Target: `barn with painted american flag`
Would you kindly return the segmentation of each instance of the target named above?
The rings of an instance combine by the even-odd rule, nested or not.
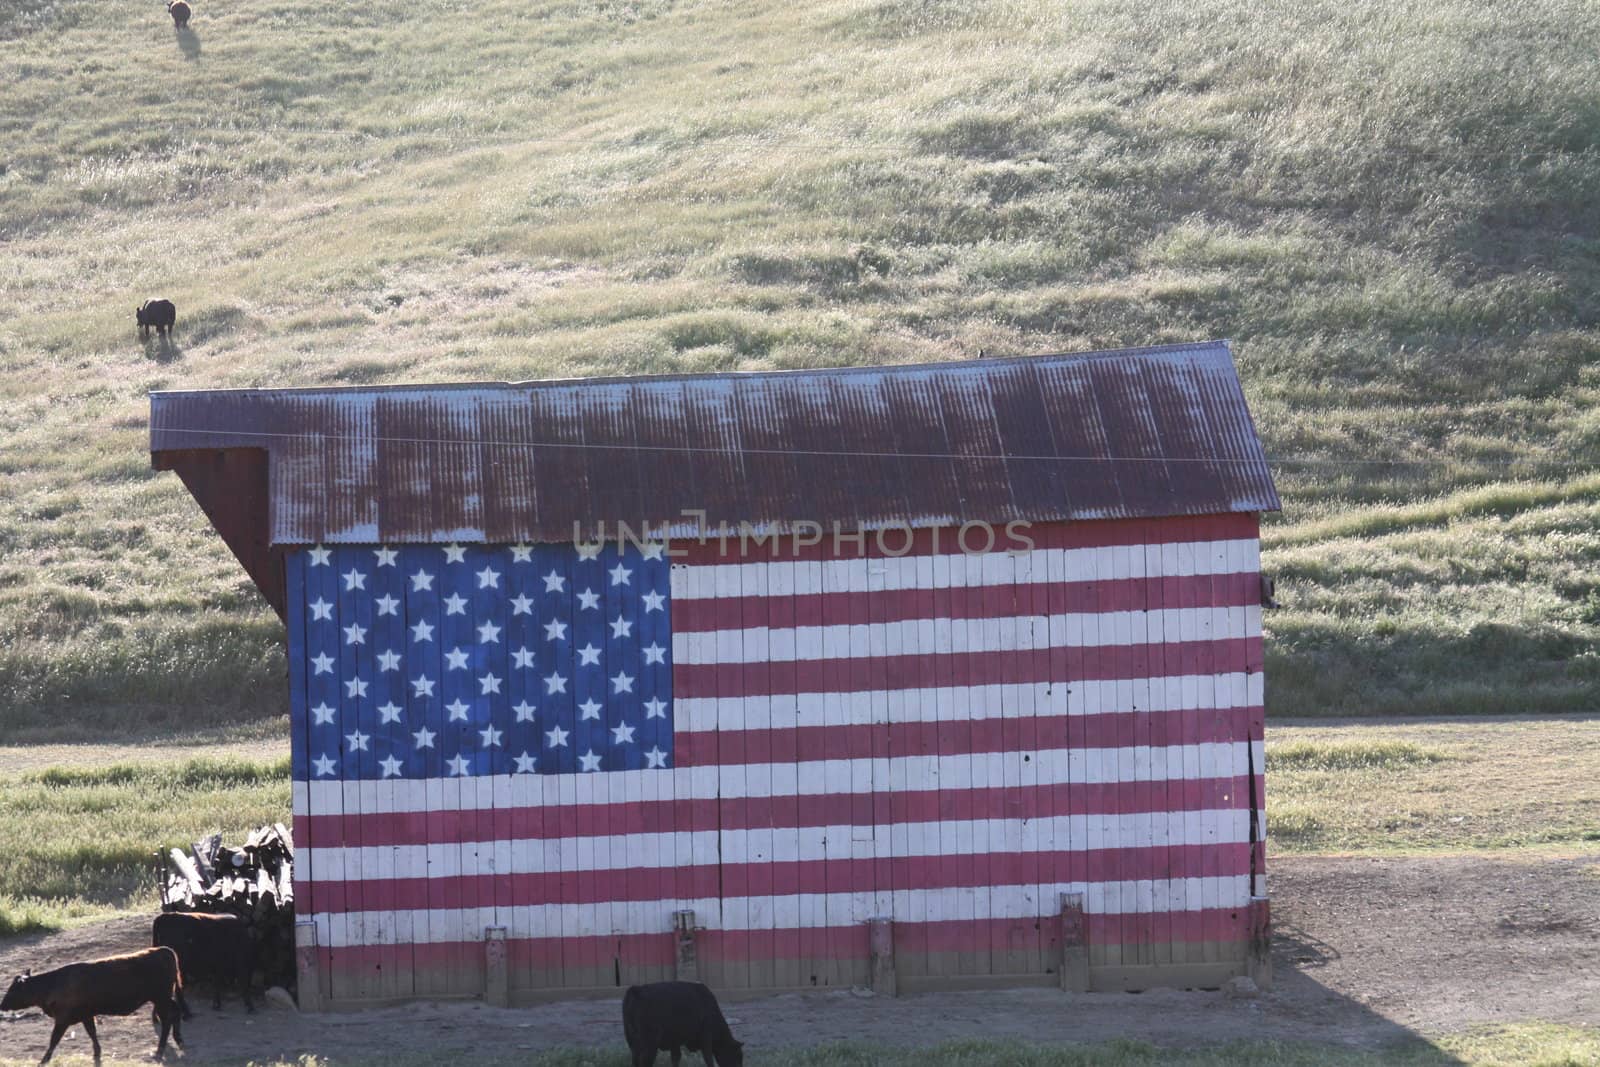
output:
[[[1104,989],[1217,984],[1238,973],[1266,978],[1260,514],[1280,506],[1226,343],[903,366],[480,384],[153,393],[152,460],[179,475],[287,627],[301,1002],[317,1006],[470,994],[509,1004],[694,973],[721,992],[854,985],[903,990],[1009,983]]]

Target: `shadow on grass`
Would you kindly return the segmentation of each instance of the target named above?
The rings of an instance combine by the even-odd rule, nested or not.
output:
[[[170,335],[159,334],[142,340],[145,358],[158,364],[166,365],[179,361],[183,356],[183,349],[171,339]]]
[[[195,31],[186,26],[175,29],[178,46],[185,58],[190,61],[197,61],[200,57],[202,48],[200,38]]]

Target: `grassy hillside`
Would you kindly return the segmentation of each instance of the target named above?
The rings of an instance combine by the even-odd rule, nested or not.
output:
[[[148,472],[144,393],[155,388],[452,380],[905,361],[1231,337],[1287,503],[1268,547],[1286,609],[1271,616],[1269,698],[1279,712],[1539,710],[1592,707],[1600,673],[1600,408],[1600,13],[1578,1],[1264,4],[938,0],[720,3],[703,0],[426,0],[197,6],[191,34],[179,35],[151,0],[19,0],[0,11],[0,290],[0,729],[14,736],[160,730],[179,706],[209,722],[276,713],[283,702],[278,627],[173,476]],[[177,347],[140,345],[131,308],[156,293],[180,305]]]

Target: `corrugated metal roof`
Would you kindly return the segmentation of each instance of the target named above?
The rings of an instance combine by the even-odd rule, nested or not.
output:
[[[624,522],[683,537],[701,532],[687,512],[704,511],[708,530],[740,523],[781,533],[804,521],[857,528],[1167,516],[1277,510],[1280,504],[1226,342],[906,366],[485,384],[152,393],[151,448],[157,466],[182,470],[202,451],[260,448],[269,455],[264,523],[269,544],[569,541]],[[212,519],[227,501],[200,500]]]

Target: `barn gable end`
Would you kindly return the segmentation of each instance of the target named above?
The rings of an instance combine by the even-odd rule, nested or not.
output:
[[[1279,503],[1225,343],[922,366],[539,383],[153,394],[152,451],[156,466],[176,470],[288,625],[295,813],[306,980],[333,1003],[475,992],[514,1001],[671,977],[691,940],[697,973],[721,991],[881,983],[887,943],[899,989],[1010,982],[1117,988],[1216,983],[1256,967],[1265,924],[1259,515]],[[241,494],[230,470],[266,484]]]

